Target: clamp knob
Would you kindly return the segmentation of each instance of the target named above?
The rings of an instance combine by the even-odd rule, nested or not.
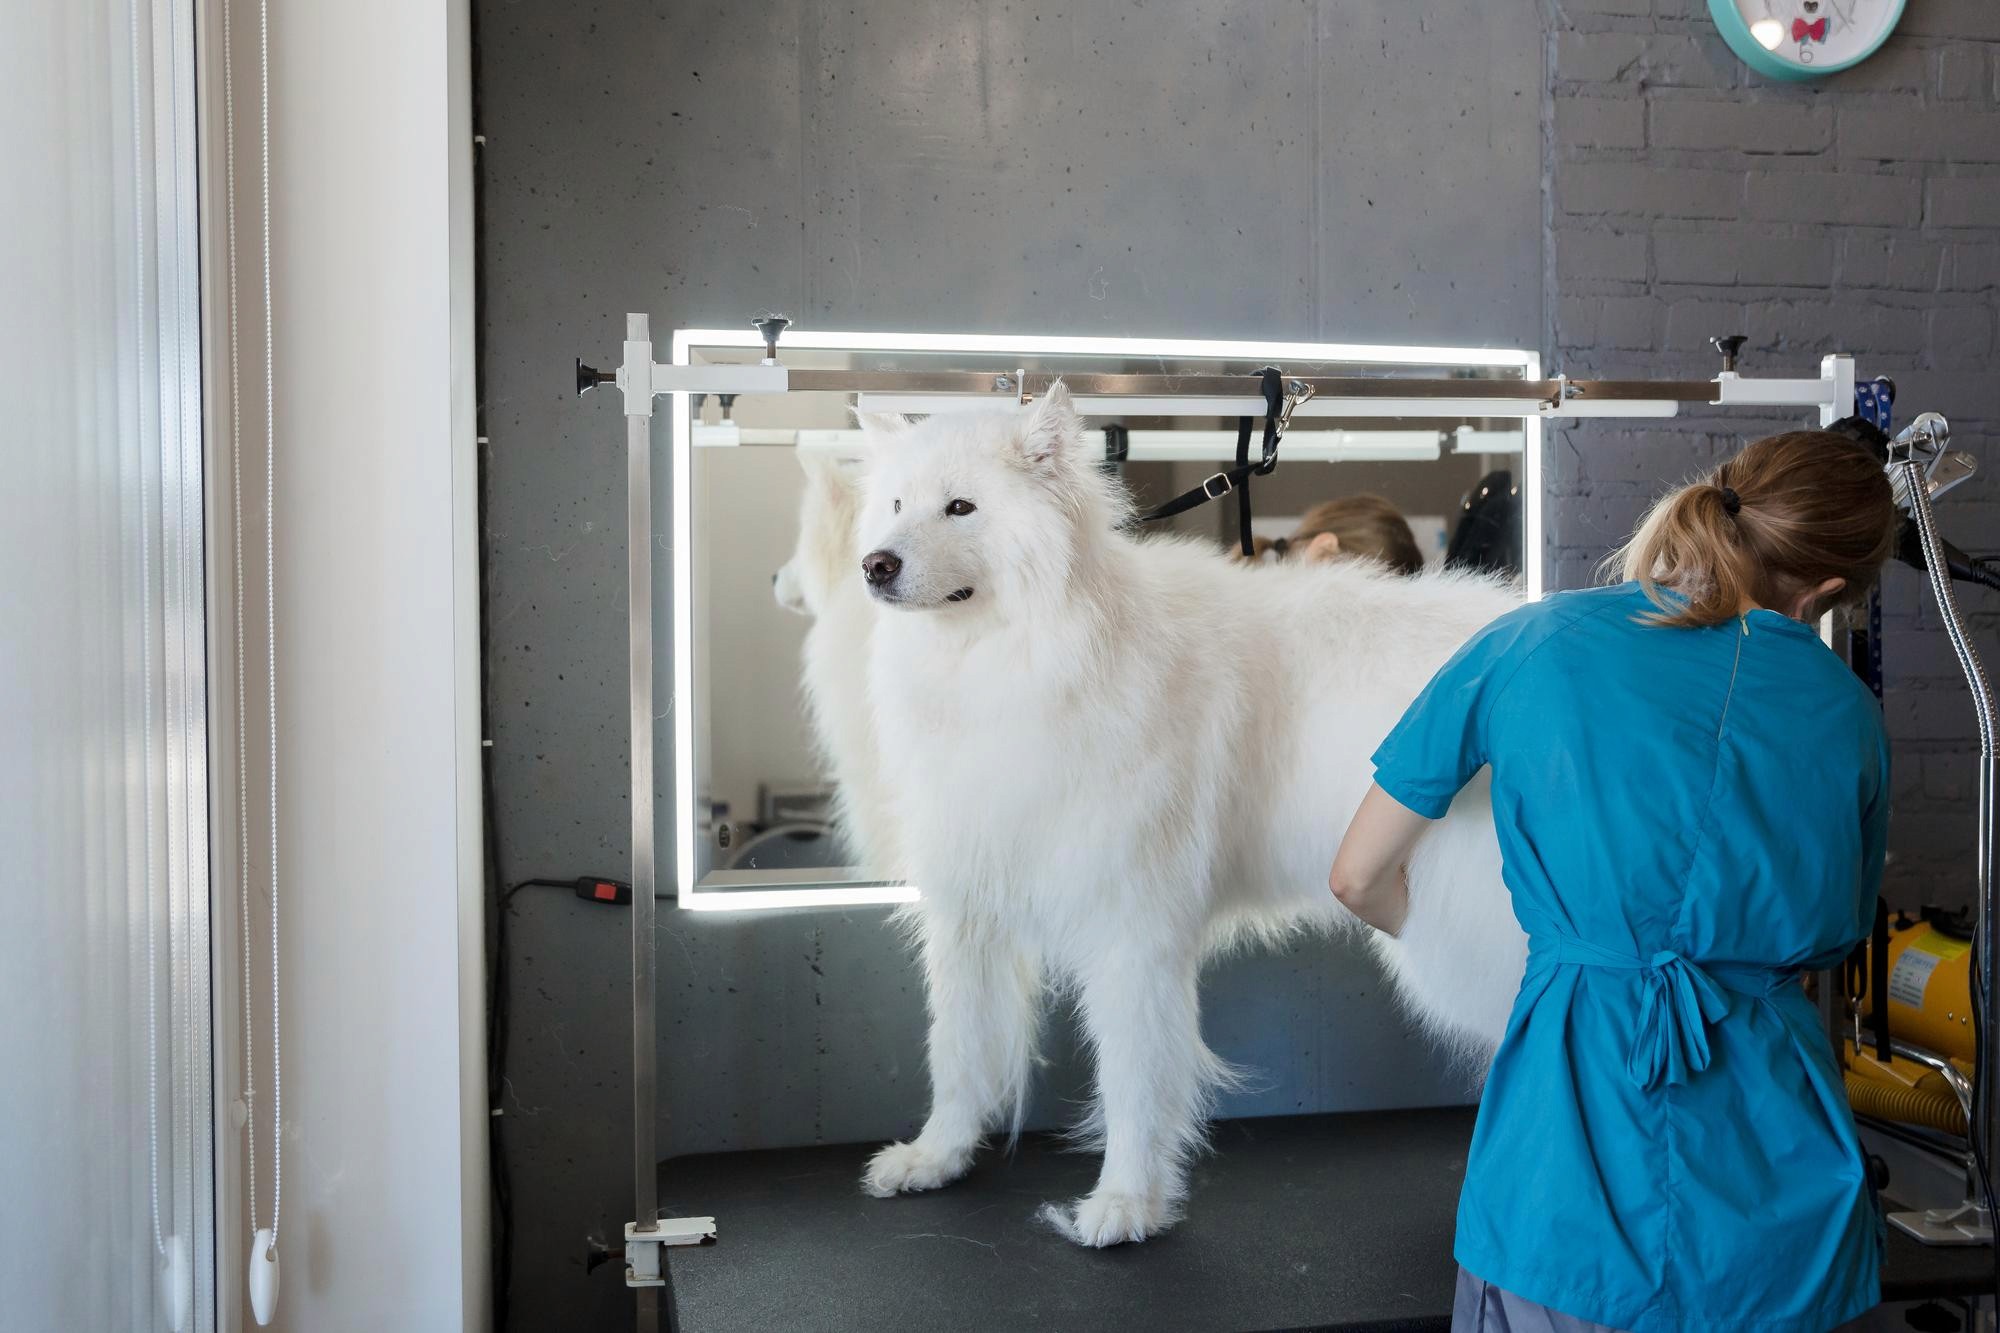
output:
[[[1747,335],[1735,335],[1712,337],[1708,341],[1722,355],[1723,361],[1722,371],[1726,373],[1734,372],[1739,350],[1747,340]]]
[[[576,392],[580,396],[598,385],[616,382],[616,372],[598,370],[583,364],[578,357],[575,361],[576,377]]]
[[[770,314],[751,321],[763,337],[765,344],[767,362],[776,362],[777,340],[791,322],[788,318],[780,314]]]

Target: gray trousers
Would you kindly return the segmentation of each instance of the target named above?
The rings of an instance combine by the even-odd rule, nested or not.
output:
[[[1451,1328],[1453,1333],[1616,1333],[1606,1326],[1561,1313],[1492,1285],[1461,1268],[1458,1270]]]
[[[1451,1327],[1452,1333],[1618,1333],[1606,1326],[1557,1312],[1485,1282],[1462,1268],[1458,1270]],[[1839,1327],[1834,1333],[1859,1333],[1873,1324],[1870,1315],[1864,1315]]]

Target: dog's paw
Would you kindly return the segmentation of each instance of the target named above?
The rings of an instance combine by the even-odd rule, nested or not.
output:
[[[901,1192],[935,1189],[962,1176],[970,1166],[971,1153],[942,1154],[927,1147],[920,1142],[894,1143],[876,1153],[869,1163],[863,1177],[863,1188],[868,1194],[885,1199]]]
[[[1043,1205],[1040,1216],[1075,1244],[1096,1248],[1142,1241],[1167,1229],[1174,1220],[1169,1209],[1137,1195],[1099,1192],[1080,1200],[1071,1208],[1050,1204]]]

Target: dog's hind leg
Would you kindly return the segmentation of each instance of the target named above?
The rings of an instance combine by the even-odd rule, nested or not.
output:
[[[1144,1239],[1167,1228],[1179,1217],[1188,1158],[1203,1145],[1211,1094],[1231,1077],[1230,1070],[1205,1047],[1200,1036],[1196,958],[1190,953],[1134,950],[1105,956],[1081,977],[1082,1014],[1098,1062],[1096,1116],[1101,1125],[1105,1159],[1095,1191],[1069,1208],[1046,1204],[1042,1216],[1075,1242],[1098,1247]]]
[[[926,904],[919,912],[930,1015],[929,1050],[932,1102],[928,1119],[915,1140],[886,1146],[871,1159],[864,1176],[864,1190],[878,1197],[941,1186],[965,1174],[985,1132],[1003,1124],[1018,1133],[1035,1053],[1041,985],[1038,970],[1011,932],[990,919],[971,918]]]

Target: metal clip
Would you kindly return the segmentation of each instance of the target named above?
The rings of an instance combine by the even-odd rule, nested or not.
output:
[[[1277,435],[1281,439],[1296,407],[1312,398],[1316,392],[1310,383],[1299,379],[1292,379],[1286,383],[1286,393],[1277,425]]]
[[[641,1230],[636,1223],[627,1223],[624,1227],[626,1267],[625,1282],[628,1287],[664,1286],[665,1278],[662,1251],[665,1246],[699,1245],[716,1237],[716,1229],[714,1217],[659,1219],[652,1230]]]

